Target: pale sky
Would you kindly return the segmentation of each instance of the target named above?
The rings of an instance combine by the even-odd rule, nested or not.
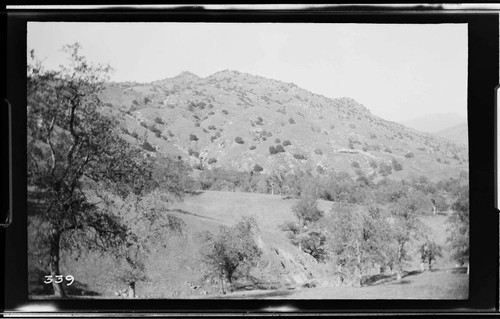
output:
[[[309,23],[305,24],[267,23],[101,23],[29,22],[27,49],[35,49],[37,56],[43,60],[48,68],[54,68],[66,62],[64,54],[60,50],[63,45],[78,42],[82,45],[82,53],[89,61],[110,64],[114,70],[111,76],[111,81],[125,81],[148,82],[175,76],[184,71],[189,71],[204,78],[220,70],[230,69],[293,83],[307,90],[329,97],[351,97],[370,109],[374,114],[388,120],[401,121],[433,113],[457,113],[465,118],[467,107],[467,69],[468,49],[466,24],[389,25],[379,24],[329,24]]]

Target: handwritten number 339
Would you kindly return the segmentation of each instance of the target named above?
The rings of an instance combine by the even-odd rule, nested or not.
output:
[[[47,275],[46,277],[45,275],[45,279],[44,283],[47,284],[49,284],[53,282],[56,283],[62,283],[63,281],[63,279],[66,279],[67,283],[68,281],[67,286],[71,285],[74,281],[74,277],[70,275],[68,275],[64,278],[64,276],[62,275],[50,276],[52,275]],[[52,278],[55,277],[55,280]]]

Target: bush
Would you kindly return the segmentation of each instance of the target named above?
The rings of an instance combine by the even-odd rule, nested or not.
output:
[[[254,173],[255,172],[259,172],[263,171],[263,167],[258,164],[255,164],[253,168]]]
[[[401,171],[403,168],[401,164],[395,159],[393,158],[391,162],[392,166],[395,171]]]
[[[200,123],[199,122],[195,122],[195,127],[200,127]]]
[[[198,141],[198,137],[196,135],[192,134],[189,135],[189,140],[192,141]]]
[[[372,133],[370,133],[370,138],[372,139],[376,139],[377,138],[376,134]]]
[[[288,121],[290,124],[295,124],[295,122],[293,118],[289,118]]]
[[[322,155],[323,154],[321,150],[321,149],[318,148],[314,150],[314,153],[318,155]]]
[[[269,149],[269,151],[271,155],[276,154],[281,152],[285,152],[285,151],[282,145],[279,144],[275,146],[270,146]]]
[[[143,127],[148,128],[148,125],[144,122],[140,122],[140,125]]]
[[[165,122],[159,117],[157,117],[154,119],[155,123],[160,124],[165,124]]]
[[[351,166],[354,168],[360,168],[360,166],[359,162],[355,161],[353,161],[352,163],[351,161]]]
[[[243,144],[244,142],[242,138],[238,136],[238,137],[235,138],[235,142],[239,144]]]
[[[211,158],[209,159],[208,160],[208,164],[212,164],[217,162],[217,159],[215,158]]]
[[[263,118],[259,116],[257,119],[256,124],[261,125],[263,125]]]
[[[142,148],[147,151],[154,152],[156,152],[156,150],[149,142],[145,141],[144,141],[142,145]]]
[[[210,130],[216,130],[216,127],[213,125],[209,125],[208,128]]]
[[[284,140],[282,144],[283,146],[287,146],[291,145],[291,144],[290,140]]]
[[[292,206],[292,211],[297,218],[299,223],[299,227],[301,228],[317,221],[323,216],[324,212],[317,208],[317,203],[316,199],[309,197],[305,197]]]
[[[295,154],[292,156],[296,159],[301,160],[306,160],[306,156],[302,154]]]
[[[188,150],[188,154],[191,156],[197,157],[198,159],[199,155],[199,152],[194,151],[193,149],[189,148]]]
[[[138,133],[134,131],[134,133],[133,131],[130,135],[135,138],[138,139],[139,137]]]
[[[379,172],[382,176],[386,176],[392,173],[392,166],[389,164],[382,162],[379,166]]]
[[[372,158],[369,162],[369,166],[374,169],[376,169],[378,167],[377,162],[373,159]]]
[[[206,266],[204,268],[204,279],[214,279],[219,281],[222,295],[226,293],[226,285],[229,284],[231,289],[233,282],[241,278],[247,277],[251,268],[256,266],[258,260],[262,253],[254,239],[254,230],[258,228],[255,219],[246,217],[235,225],[231,227],[221,226],[216,234],[209,232],[203,234],[203,238],[204,247],[200,248],[201,259]]]
[[[405,157],[408,158],[413,158],[414,157],[414,153],[413,152],[409,152],[405,154]]]
[[[278,138],[276,138],[275,141],[275,143],[279,144],[280,142],[281,144],[281,140]]]
[[[228,111],[224,109],[222,111],[223,114],[227,115],[228,113]]]
[[[388,153],[392,153],[392,151],[389,147],[385,147],[384,150],[384,151]]]
[[[257,147],[253,145],[249,147],[249,150],[255,150],[256,148]]]

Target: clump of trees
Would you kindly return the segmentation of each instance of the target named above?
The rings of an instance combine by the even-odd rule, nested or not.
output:
[[[327,255],[325,248],[326,238],[325,234],[314,226],[324,215],[323,211],[319,210],[317,206],[317,200],[310,196],[306,196],[298,201],[295,205],[292,206],[292,211],[298,222],[288,221],[281,226],[281,230],[287,233],[289,240],[301,250],[309,254],[319,261],[324,261]]]
[[[285,150],[283,146],[279,144],[275,146],[270,146],[269,149],[269,153],[272,155],[279,153],[285,152]]]
[[[207,232],[202,234],[204,244],[200,251],[202,261],[206,266],[204,275],[204,279],[214,279],[220,284],[220,294],[226,294],[227,290],[232,291],[232,287],[235,281],[245,278],[249,275],[251,268],[256,266],[258,260],[262,253],[254,238],[256,230],[258,232],[257,223],[253,217],[245,217],[235,225],[231,227],[221,226],[217,233]]]
[[[469,192],[468,187],[462,187],[458,192],[456,201],[453,203],[452,208],[453,212],[448,221],[449,228],[448,229],[448,233],[447,242],[452,253],[452,257],[462,265],[467,262],[467,275],[469,272],[469,251],[470,247],[469,236]]]

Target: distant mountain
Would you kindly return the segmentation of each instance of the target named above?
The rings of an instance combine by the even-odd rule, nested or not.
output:
[[[177,76],[149,83],[108,83],[100,98],[121,121],[125,138],[138,145],[144,145],[143,138],[158,152],[182,158],[196,167],[206,169],[221,167],[249,171],[257,164],[267,172],[279,167],[290,169],[298,168],[324,172],[333,171],[345,171],[353,174],[383,177],[380,168],[395,161],[402,165],[402,169],[392,171],[391,177],[398,178],[421,175],[436,179],[458,175],[460,171],[468,169],[467,149],[435,135],[419,132],[396,123],[384,120],[374,115],[364,106],[350,98],[328,98],[305,90],[292,83],[288,83],[236,71],[224,70],[203,78],[186,71]]]
[[[447,139],[459,145],[468,145],[468,128],[467,123],[463,123],[456,125],[441,131],[434,133],[437,135]]]
[[[435,113],[433,114],[429,114],[424,116],[401,122],[401,124],[419,131],[431,133],[435,133],[444,130],[462,123],[466,123],[468,119],[456,113]]]

